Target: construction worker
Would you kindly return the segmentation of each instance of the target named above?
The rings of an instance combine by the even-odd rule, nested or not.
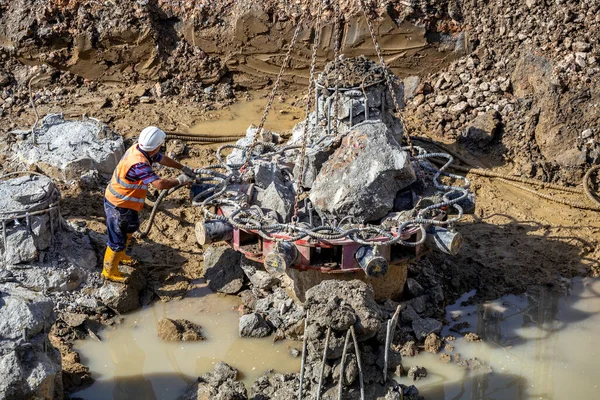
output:
[[[105,209],[108,238],[106,252],[104,258],[102,277],[115,282],[126,282],[126,276],[118,270],[119,263],[130,264],[132,260],[126,253],[126,249],[130,245],[133,234],[140,227],[139,212],[143,208],[149,184],[160,190],[169,189],[179,185],[189,185],[193,182],[194,170],[160,153],[160,147],[165,142],[166,134],[157,127],[150,126],[142,130],[137,143],[128,149],[119,162],[105,191],[104,205]],[[179,169],[184,173],[175,179],[162,179],[151,169],[154,162],[165,166]]]

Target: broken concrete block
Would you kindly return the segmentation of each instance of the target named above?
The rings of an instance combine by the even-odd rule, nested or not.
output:
[[[309,326],[315,324],[324,328],[330,326],[333,330],[344,331],[354,324],[357,337],[360,341],[368,339],[376,335],[381,325],[381,309],[374,299],[373,289],[368,284],[357,280],[349,281],[327,280],[311,288],[306,293],[305,309],[309,312]]]
[[[97,291],[97,295],[102,303],[120,313],[124,313],[136,310],[141,307],[140,300],[140,291],[145,287],[145,279],[139,271],[133,268],[125,266],[119,266],[122,273],[130,275],[127,283],[118,283],[109,281],[105,281],[103,286]]]
[[[239,321],[239,333],[240,337],[265,337],[271,334],[271,328],[267,321],[258,313],[253,313],[251,314],[247,314],[242,316]]]
[[[355,221],[363,223],[384,217],[394,207],[394,199],[398,191],[415,182],[415,174],[407,154],[398,143],[384,123],[357,124],[343,140],[341,145],[323,166],[313,185],[310,194],[310,199],[318,212],[330,218],[334,217],[340,219],[348,215],[353,216]]]
[[[18,142],[15,148],[15,154],[18,159],[29,166],[35,165],[48,175],[54,178],[62,180],[77,180],[84,174],[93,169],[106,176],[110,176],[124,153],[123,140],[121,136],[111,131],[107,126],[96,120],[90,119],[79,121],[66,121],[61,115],[51,114],[43,119],[41,125],[36,131],[36,140],[39,145],[34,145],[31,140]]]
[[[31,338],[39,333],[43,330],[48,330],[55,320],[53,312],[53,304],[51,299],[41,294],[22,287],[15,283],[5,283],[0,286],[0,339],[5,340],[21,338],[26,330],[26,338]]]
[[[265,213],[269,213],[269,211],[273,211],[277,220],[280,222],[289,222],[293,213],[295,198],[295,193],[291,187],[274,181],[264,190],[257,190],[256,203]]]
[[[204,275],[208,282],[209,287],[215,291],[228,294],[234,294],[240,291],[243,285],[244,279],[244,273],[240,266],[240,254],[229,247],[224,246],[220,247],[210,246],[204,252]]]

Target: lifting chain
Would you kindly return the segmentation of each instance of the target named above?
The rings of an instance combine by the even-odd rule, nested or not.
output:
[[[239,170],[245,170],[248,166],[259,137],[262,133],[263,128],[277,92],[284,72],[291,59],[291,54],[299,35],[304,17],[305,16],[301,16],[297,24],[296,28],[285,57],[271,92],[261,120],[255,135],[250,146],[248,155],[245,162]]]
[[[340,4],[340,0],[334,0],[334,16],[335,14],[334,37],[335,42],[334,45],[334,63],[335,85],[334,110],[334,137],[337,137],[338,133],[339,121],[338,114],[339,116],[339,83],[340,79],[339,72],[339,59],[341,36],[340,38],[341,29],[340,27],[341,23]]]
[[[399,104],[396,93],[393,86],[392,78],[382,55],[381,50],[376,37],[372,23],[368,15],[367,6],[366,8],[365,0],[359,0],[363,13],[365,17],[372,40],[381,65],[384,71],[385,79],[395,107],[396,115],[399,119],[404,129],[403,135],[410,149],[411,156],[414,158],[416,155],[412,142],[407,130],[407,125],[404,120]]]
[[[294,209],[294,213],[292,219],[292,223],[297,223],[301,190],[303,182],[306,149],[309,124],[310,124],[309,116],[313,91],[316,90],[316,84],[314,75],[316,65],[317,51],[320,44],[321,34],[321,23],[323,4],[321,2],[318,11],[317,19],[315,23],[315,38],[313,44],[310,72],[308,94],[305,113],[306,117],[306,121],[303,132],[301,150],[299,155],[300,161],[299,173],[297,179],[297,184]],[[318,122],[319,121],[315,121],[315,127]],[[318,107],[317,103],[314,107]]]

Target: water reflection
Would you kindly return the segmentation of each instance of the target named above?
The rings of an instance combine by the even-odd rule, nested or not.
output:
[[[475,371],[468,372],[454,363],[442,364],[436,355],[424,354],[412,359],[405,357],[404,362],[406,366],[416,365],[425,366],[431,374],[425,379],[416,383],[425,399],[444,400],[474,399],[515,400],[544,399],[595,399],[600,397],[597,383],[600,376],[600,364],[596,359],[596,333],[600,328],[600,279],[574,279],[570,294],[566,296],[566,290],[560,290],[543,288],[523,296],[509,295],[495,301],[478,305],[465,305],[475,292],[467,293],[453,305],[447,308],[447,320],[451,323],[442,334],[457,336],[452,354],[459,354],[461,360],[477,357],[493,368],[491,373]],[[452,330],[476,332],[484,342],[467,343],[465,339]],[[406,383],[405,377],[401,382]]]

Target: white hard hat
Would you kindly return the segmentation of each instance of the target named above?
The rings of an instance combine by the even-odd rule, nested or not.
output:
[[[161,146],[165,139],[167,135],[162,130],[158,128],[153,126],[149,126],[142,130],[138,140],[138,143],[141,150],[148,151],[152,151],[156,149]]]

